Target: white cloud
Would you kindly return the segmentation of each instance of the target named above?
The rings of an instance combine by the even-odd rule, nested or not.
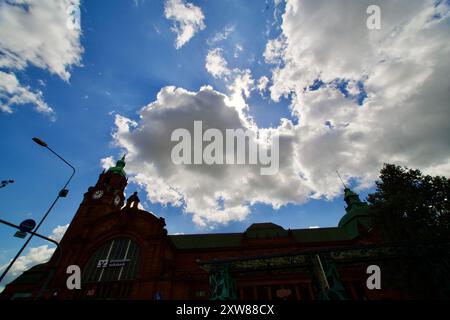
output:
[[[217,43],[227,39],[235,30],[235,26],[233,25],[227,25],[223,30],[223,31],[217,33],[211,38],[207,40],[207,44],[209,45],[213,45],[217,44]]]
[[[55,248],[51,248],[47,245],[42,245],[42,246],[30,248],[26,255],[20,256],[13,265],[6,276],[2,282],[2,286],[0,286],[0,292],[3,291],[5,285],[9,283],[25,271],[38,264],[44,263],[48,261],[54,252]],[[1,266],[0,267],[0,272],[4,271],[10,262],[11,261]]]
[[[42,246],[30,248],[26,255],[20,256],[13,265],[9,271],[8,276],[10,278],[15,278],[23,272],[29,269],[35,265],[46,262],[51,256],[56,248],[51,248],[47,245],[42,245]],[[10,262],[0,267],[0,271],[4,271],[4,270]],[[12,279],[9,280],[12,281]]]
[[[352,95],[356,96],[357,95],[360,93],[360,90],[356,81],[350,81],[347,85],[347,87],[346,88],[349,94]]]
[[[381,30],[371,31],[366,28],[366,9],[368,1],[343,2],[339,1],[288,1],[281,28],[283,34],[266,46],[265,61],[275,64],[271,79],[260,78],[256,86],[259,91],[269,87],[272,99],[277,101],[282,95],[290,99],[291,113],[300,120],[297,125],[286,119],[281,119],[279,127],[268,129],[258,128],[247,114],[247,100],[255,86],[251,70],[230,69],[220,48],[209,51],[215,57],[206,62],[206,69],[218,79],[224,80],[229,91],[225,94],[206,86],[195,92],[173,87],[162,88],[154,101],[141,110],[139,122],[116,114],[116,129],[113,136],[116,145],[126,150],[128,155],[127,168],[131,180],[141,185],[146,190],[149,201],[183,206],[197,225],[208,228],[231,221],[241,221],[249,215],[251,205],[259,202],[268,204],[276,208],[289,203],[300,204],[312,198],[332,198],[341,193],[342,187],[334,172],[338,168],[346,182],[353,178],[359,189],[371,187],[384,161],[420,168],[427,172],[442,170],[439,174],[450,175],[449,107],[449,102],[450,46],[448,39],[448,8],[445,2],[438,3],[418,1],[381,2],[383,25]],[[202,120],[205,128],[233,129],[240,128],[280,135],[280,172],[273,176],[260,176],[258,166],[174,166],[170,158],[171,147],[170,134],[176,128],[192,129],[193,120]],[[362,82],[367,97],[360,106],[354,97],[360,93],[358,82]],[[350,96],[346,97],[337,87],[336,79],[345,79]],[[325,84],[316,90],[304,90],[320,78]]]
[[[65,80],[69,80],[70,74],[67,68],[72,65],[79,65],[81,57],[82,48],[79,42],[80,30],[76,28],[68,28],[69,14],[68,9],[71,5],[78,7],[80,1],[70,0],[44,0],[40,1],[18,0],[1,3],[0,10],[0,46],[2,54],[0,62],[0,66],[12,69],[24,69],[28,63],[48,70]]]
[[[180,48],[188,42],[198,31],[202,30],[206,27],[204,23],[204,16],[201,8],[183,0],[166,0],[164,13],[166,18],[173,21],[174,25],[172,29],[177,35],[175,45],[176,49]]]
[[[244,51],[242,50],[244,50],[242,45],[240,44],[236,44],[235,47],[233,56],[234,58],[238,58],[240,53]]]
[[[48,237],[58,242],[60,242],[66,231],[69,226],[69,224],[67,224],[65,225],[57,226],[57,227],[53,229],[52,234]]]
[[[226,60],[222,57],[223,51],[221,48],[214,48],[216,49],[209,50],[207,54],[206,59],[205,67],[206,69],[213,77],[218,78],[222,78],[228,76],[231,72],[227,65],[227,64]]]
[[[233,74],[234,78],[232,83],[228,87],[231,93],[230,102],[233,105],[241,109],[247,108],[246,99],[250,97],[250,92],[255,88],[254,80],[252,77],[251,71],[248,69],[242,70],[238,69],[234,69]]]
[[[390,162],[420,168],[425,171],[436,172],[435,168],[443,169],[440,174],[449,174],[450,151],[450,141],[447,137],[450,127],[447,120],[450,116],[448,105],[450,95],[448,90],[450,69],[450,42],[448,36],[449,8],[447,2],[421,1],[349,1],[298,1],[288,0],[283,18],[281,41],[287,45],[281,51],[275,41],[269,41],[265,55],[266,61],[278,63],[272,74],[271,98],[276,101],[282,96],[291,97],[292,112],[299,118],[300,124],[297,130],[299,141],[299,161],[317,196],[324,195],[331,197],[338,181],[329,173],[336,168],[359,181],[360,188],[368,187],[373,183],[383,162]],[[362,81],[368,96],[362,106],[358,106],[355,99],[346,99],[332,83],[335,79],[346,79],[350,81],[347,88],[352,96],[358,94],[357,81]],[[366,26],[366,9],[369,4],[377,4],[381,6],[382,30],[368,30]],[[315,91],[304,90],[317,79],[330,83]]]
[[[245,101],[250,95],[251,91],[255,89],[255,83],[250,70],[246,69],[243,70],[238,68],[230,69],[227,62],[223,56],[223,49],[220,48],[210,49],[206,57],[205,69],[216,78],[224,80],[225,83],[229,91],[229,100],[230,104],[242,111],[248,107]]]
[[[53,113],[53,109],[47,105],[43,99],[42,91],[34,91],[28,86],[22,86],[19,82],[14,73],[9,73],[0,71],[0,110],[7,113],[12,113],[13,111],[12,106],[16,105],[31,104],[35,106],[36,111],[43,113],[51,114]]]
[[[267,76],[261,76],[258,81],[257,88],[260,92],[261,94],[265,91],[266,91],[268,85],[270,80],[269,79]]]
[[[30,103],[35,105],[37,111],[47,113],[54,112],[43,100],[41,92],[32,90],[27,86],[19,83],[14,72],[18,70],[23,70],[30,65],[45,69],[66,81],[70,78],[70,67],[74,65],[80,65],[81,61],[82,48],[79,40],[81,33],[81,29],[68,27],[68,22],[71,21],[69,7],[79,8],[79,0],[43,0],[39,1],[21,0],[13,0],[0,3],[0,68],[8,71],[2,73],[2,86],[0,86],[0,96],[2,100],[2,112],[13,112],[9,106]],[[7,86],[5,82],[9,82],[9,92]]]
[[[288,202],[300,203],[307,199],[308,188],[301,183],[301,179],[296,172],[292,143],[293,137],[289,129],[293,124],[286,120],[278,129],[259,129],[240,112],[240,108],[230,104],[231,98],[208,87],[203,87],[197,92],[190,92],[181,88],[165,87],[158,94],[156,100],[140,110],[140,119],[135,126],[131,126],[132,121],[121,116],[116,116],[116,130],[114,137],[116,144],[127,151],[127,171],[131,180],[139,184],[146,190],[149,201],[180,206],[184,204],[184,211],[192,215],[193,221],[200,227],[209,227],[235,220],[241,221],[246,218],[250,211],[250,205],[257,202],[268,203],[277,208]],[[174,165],[171,159],[171,151],[176,142],[170,142],[171,133],[178,128],[185,128],[192,132],[193,120],[202,120],[204,128],[217,128],[223,132],[227,129],[248,129],[260,134],[280,134],[280,154],[284,154],[281,160],[279,174],[272,176],[260,176],[260,165]]]
[[[101,167],[106,170],[110,168],[115,166],[115,161],[113,157],[112,156],[108,156],[108,157],[101,159]]]
[[[49,247],[49,245],[41,245],[43,246],[34,247],[30,248],[26,254],[19,257],[8,272],[7,276],[3,279],[2,286],[0,286],[0,292],[4,290],[4,285],[8,284],[25,271],[38,264],[44,263],[48,261],[52,255],[55,250],[55,247]],[[69,225],[67,224],[63,226],[58,226],[52,230],[52,234],[47,237],[59,242],[62,238]],[[9,264],[11,260],[4,264],[0,266],[0,272],[3,272]]]
[[[282,36],[279,37],[274,39],[269,40],[267,44],[264,52],[263,55],[267,63],[276,64],[281,62],[284,54],[284,51],[286,47],[286,39]]]

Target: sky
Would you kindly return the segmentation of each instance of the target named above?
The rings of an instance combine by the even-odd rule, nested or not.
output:
[[[35,144],[30,138],[39,136],[77,169],[68,197],[60,199],[39,232],[60,239],[75,213],[87,188],[95,184],[99,173],[127,153],[128,195],[137,190],[143,209],[165,218],[169,233],[242,232],[252,223],[271,221],[286,228],[335,227],[344,213],[343,187],[335,172],[339,170],[345,183],[359,192],[362,200],[371,192],[384,162],[420,169],[429,174],[449,176],[450,172],[449,106],[450,66],[450,2],[434,0],[370,1],[264,0],[258,1],[130,0],[96,1],[59,0],[0,0],[0,180],[12,179],[16,182],[0,189],[0,218],[19,224],[24,219],[40,219],[70,174],[70,168],[45,149]],[[175,128],[191,128],[195,120],[201,120],[205,128],[249,130],[257,135],[279,136],[279,171],[274,175],[260,175],[260,165],[176,165],[171,160],[171,134]],[[50,244],[34,239],[0,287],[34,264],[46,261],[55,249]],[[13,229],[0,225],[0,271],[4,268],[25,240],[13,237]],[[380,10],[380,28],[368,28],[368,5],[377,5]]]

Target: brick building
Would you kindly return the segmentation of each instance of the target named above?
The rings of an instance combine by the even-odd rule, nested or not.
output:
[[[376,244],[366,204],[360,200],[357,194],[346,188],[344,198],[347,205],[345,212],[337,227],[312,229],[286,229],[272,223],[254,223],[241,233],[167,235],[164,219],[138,208],[139,200],[136,193],[126,200],[124,196],[127,179],[124,171],[125,161],[123,157],[115,166],[101,173],[95,186],[89,188],[60,244],[62,251],[57,250],[49,262],[33,267],[7,286],[1,296],[4,299],[34,298],[71,299],[282,299],[349,299],[402,298],[403,294],[388,289],[368,290],[366,284],[368,266],[378,261],[380,255],[387,255]],[[66,270],[69,265],[78,265],[82,273],[81,289],[69,290],[66,285],[67,275]]]

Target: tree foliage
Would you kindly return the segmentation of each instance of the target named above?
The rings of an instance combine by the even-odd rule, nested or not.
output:
[[[442,176],[435,176],[423,175],[421,171],[398,166],[391,164],[385,164],[380,173],[380,180],[376,182],[376,191],[368,196],[368,200],[375,226],[381,238],[386,241],[399,241],[449,239],[450,223],[450,179]]]

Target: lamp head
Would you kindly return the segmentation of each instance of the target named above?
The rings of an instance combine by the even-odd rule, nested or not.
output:
[[[47,143],[46,143],[40,139],[36,137],[35,137],[31,139],[33,140],[33,141],[39,145],[43,147],[47,147],[48,146]]]

